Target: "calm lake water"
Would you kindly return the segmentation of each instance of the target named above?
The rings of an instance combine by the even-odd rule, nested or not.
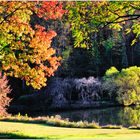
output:
[[[40,114],[40,116],[52,116],[59,115],[63,118],[69,118],[70,121],[86,121],[90,122],[94,121],[100,124],[101,125],[105,125],[110,124],[115,125],[121,125],[126,126],[140,124],[140,107],[124,107],[126,108],[120,107],[111,107],[113,108],[99,109],[92,109],[82,110],[72,111],[58,112],[54,112],[50,113]]]

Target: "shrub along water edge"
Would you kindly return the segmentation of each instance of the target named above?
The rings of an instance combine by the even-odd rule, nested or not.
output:
[[[115,67],[112,67],[106,71],[104,78],[103,76],[103,80],[102,89],[111,97],[109,98],[116,101],[120,104],[121,104],[125,106],[134,105],[140,104],[140,67],[134,66],[130,67],[125,69],[123,69],[119,72]]]
[[[93,121],[93,122],[90,123],[86,121],[71,122],[68,118],[66,119],[62,119],[61,116],[58,115],[49,117],[48,116],[46,117],[35,117],[37,118],[28,117],[28,115],[22,116],[19,114],[18,115],[7,117],[0,117],[0,121],[8,121],[17,122],[34,123],[45,124],[47,125],[60,127],[77,128],[83,128],[100,129],[120,129],[124,128],[120,125],[111,125],[101,126],[97,123]]]

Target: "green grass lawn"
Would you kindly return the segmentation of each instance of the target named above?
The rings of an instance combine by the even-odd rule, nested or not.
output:
[[[140,130],[129,130],[125,128],[121,129],[86,129],[74,128],[70,128],[54,127],[41,124],[22,123],[18,122],[4,122],[0,121],[0,139],[3,138],[7,139],[8,138],[36,138],[55,139],[76,139],[74,140],[80,139],[84,139],[103,140],[139,140],[140,138]]]

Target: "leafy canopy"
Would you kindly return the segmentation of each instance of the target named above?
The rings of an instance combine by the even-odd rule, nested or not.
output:
[[[140,34],[140,2],[136,1],[123,1],[125,2],[119,1],[90,1],[86,2],[71,2],[67,4],[67,9],[69,10],[68,15],[68,20],[71,24],[71,30],[73,35],[74,41],[74,47],[77,47],[88,48],[92,46],[92,40],[97,38],[96,37],[96,33],[100,30],[100,32],[103,28],[107,27],[111,29],[120,31],[127,22],[128,21],[132,21],[133,23],[130,29],[130,26],[126,27],[125,32],[128,33],[132,32],[136,34],[136,38],[133,40],[131,45],[133,45],[136,41]]]
[[[61,18],[65,12],[62,8],[62,3],[54,1],[55,2],[14,2],[0,2],[0,68],[4,71],[7,76],[12,76],[26,80],[26,84],[31,86],[36,89],[40,89],[41,87],[46,85],[47,78],[53,75],[55,71],[59,67],[61,58],[56,56],[56,52],[54,48],[51,47],[52,38],[56,36],[56,34],[53,30],[48,31],[43,27],[39,25],[35,25],[33,28],[30,23],[32,14],[36,14],[40,18],[45,20]]]

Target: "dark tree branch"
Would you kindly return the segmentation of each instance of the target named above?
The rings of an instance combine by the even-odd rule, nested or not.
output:
[[[4,21],[8,20],[6,19],[13,15],[16,11],[20,9],[21,5],[9,14],[4,17],[4,18],[0,23],[1,25]]]
[[[139,18],[140,18],[138,15],[137,17],[126,19],[120,21],[112,22],[108,22],[107,24],[117,23],[121,23],[125,21],[135,20]]]
[[[126,15],[117,17],[115,20],[108,22],[105,23],[107,24],[102,23],[98,25],[98,27],[99,29],[101,25],[104,24],[102,28],[100,29],[107,27],[109,25],[115,23],[113,24],[117,23],[121,23],[127,21],[131,21],[129,20],[133,21],[131,20],[136,20],[140,18],[140,14],[136,14],[134,15]],[[122,18],[125,18],[119,21],[118,20]],[[125,19],[126,18],[128,19]]]

